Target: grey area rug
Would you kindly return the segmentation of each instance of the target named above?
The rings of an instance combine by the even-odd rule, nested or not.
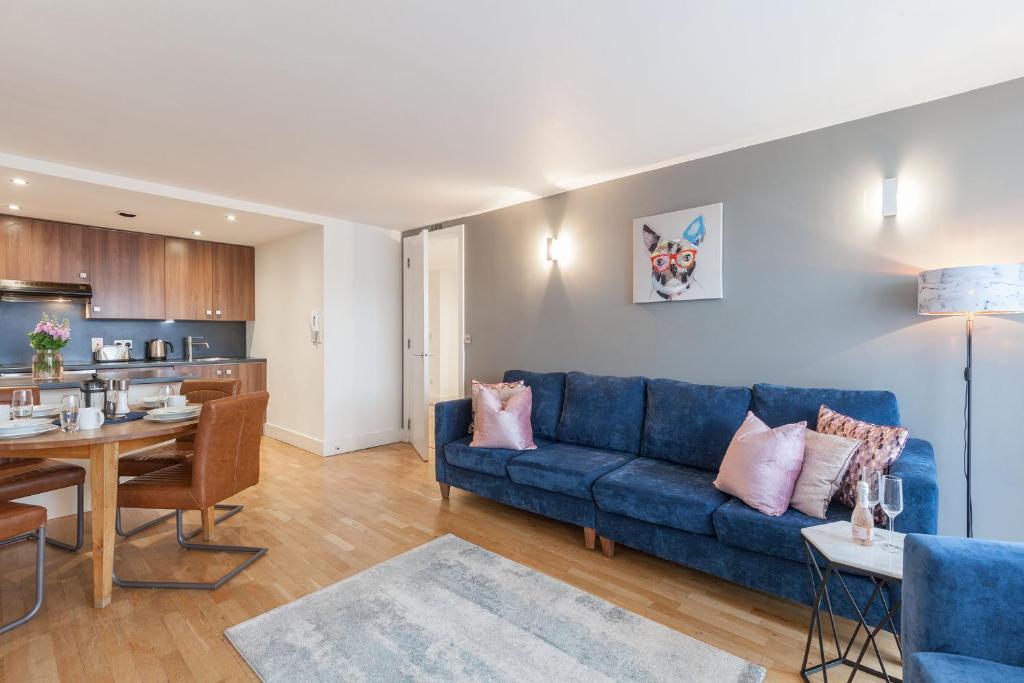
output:
[[[766,670],[449,534],[351,577],[226,630],[226,636],[263,681],[586,681],[701,681],[759,683]]]

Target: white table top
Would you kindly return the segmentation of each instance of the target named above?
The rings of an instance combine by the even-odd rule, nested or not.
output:
[[[837,563],[871,575],[893,579],[902,580],[903,568],[903,549],[905,534],[895,532],[895,543],[901,549],[897,552],[888,552],[881,546],[889,541],[889,534],[887,530],[876,529],[873,544],[869,546],[860,546],[853,542],[850,522],[841,521],[822,525],[804,527],[801,531],[802,536],[829,561]]]

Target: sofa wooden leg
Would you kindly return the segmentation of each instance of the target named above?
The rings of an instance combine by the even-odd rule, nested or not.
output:
[[[596,528],[583,527],[585,547],[591,550],[595,549],[596,541]]]
[[[604,537],[600,537],[601,550],[604,556],[609,559],[613,557],[615,552],[615,541]]]
[[[439,482],[439,485],[442,498],[446,500],[449,499],[450,493],[450,484],[442,482]]]

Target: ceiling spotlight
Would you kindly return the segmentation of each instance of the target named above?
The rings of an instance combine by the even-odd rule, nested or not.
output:
[[[225,215],[227,220],[232,222],[237,221],[237,216],[232,214]]]
[[[21,209],[20,205],[14,204],[8,204],[7,207],[10,210],[16,211],[20,211]]]
[[[23,178],[12,178],[11,181],[14,185],[23,186],[28,185],[30,182]]]
[[[193,230],[192,233],[195,236],[199,236],[202,234],[201,231],[197,230]]]
[[[117,214],[118,215],[125,218],[135,218],[138,214],[126,211],[118,211]]]

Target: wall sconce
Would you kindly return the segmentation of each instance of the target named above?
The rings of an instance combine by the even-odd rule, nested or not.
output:
[[[560,255],[560,249],[558,240],[552,236],[547,239],[547,260],[549,261],[558,262]]]
[[[898,179],[894,177],[883,179],[882,190],[882,201],[881,212],[883,217],[889,217],[897,215]]]

